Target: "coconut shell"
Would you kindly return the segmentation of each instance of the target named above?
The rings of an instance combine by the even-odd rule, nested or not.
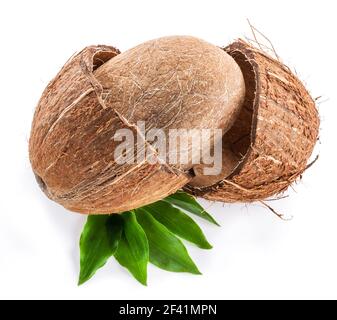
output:
[[[138,121],[144,121],[147,132],[153,128],[161,128],[168,138],[170,129],[196,130],[196,134],[200,135],[198,129],[221,129],[227,132],[234,122],[240,110],[245,94],[244,80],[240,69],[232,57],[216,46],[200,39],[188,36],[170,36],[149,41],[141,44],[115,57],[99,68],[94,73],[95,79],[105,88],[111,88],[116,92],[110,92],[104,99],[105,106],[111,107],[128,120],[129,123],[136,125]],[[178,163],[173,165],[184,171],[190,169],[195,162],[192,158],[192,145],[190,142],[185,150],[189,159],[188,163]],[[169,160],[169,152],[167,152],[167,158],[163,160],[172,165]],[[200,142],[205,146],[205,141]]]
[[[143,206],[163,198],[184,186],[191,178],[189,170],[191,166],[171,166],[157,157],[157,153],[139,132],[137,121],[145,121],[148,128],[180,129],[221,128],[225,133],[234,121],[241,107],[245,94],[244,81],[240,68],[230,56],[218,48],[203,41],[192,37],[168,37],[143,44],[122,54],[115,48],[106,46],[90,46],[71,58],[45,90],[40,100],[34,116],[29,145],[30,158],[33,170],[42,189],[48,197],[72,211],[88,214],[106,214],[122,212]],[[131,129],[149,149],[153,160],[151,163],[146,160],[137,163],[119,165],[114,158],[114,151],[119,144],[113,138],[118,129]]]
[[[246,86],[246,97],[241,113],[230,130],[224,135],[223,140],[224,155],[223,160],[225,164],[222,178],[216,183],[210,186],[197,187],[190,184],[185,187],[186,191],[209,200],[228,202],[251,202],[261,200],[283,192],[300,177],[307,167],[308,162],[318,138],[319,128],[319,116],[314,101],[302,83],[285,65],[269,56],[264,52],[241,40],[223,49],[233,57],[240,67],[244,75]]]

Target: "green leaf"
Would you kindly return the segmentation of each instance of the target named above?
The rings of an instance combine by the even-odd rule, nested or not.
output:
[[[78,285],[80,285],[89,280],[95,273],[98,269],[104,266],[109,258],[113,255],[117,248],[122,233],[123,221],[119,215],[115,214],[116,215],[92,215],[88,217],[87,221],[82,233],[80,240],[80,272]]]
[[[217,222],[210,214],[206,212],[204,208],[198,203],[194,197],[184,192],[180,191],[179,191],[174,194],[169,196],[162,200],[172,204],[191,213],[196,215],[218,226],[220,226]]]
[[[181,241],[163,225],[154,218],[146,209],[141,208],[136,210],[137,214],[137,219],[143,228],[148,238],[150,252],[150,262],[158,267],[168,271],[179,272],[188,272],[194,274],[201,274],[190,257],[185,247]]]
[[[138,223],[134,212],[127,212],[122,214],[124,221],[124,231],[117,250],[114,255],[116,259],[123,267],[127,268],[138,281],[144,285],[148,284],[147,283],[147,266],[149,259],[149,247],[146,235],[143,229]]]
[[[199,247],[203,249],[211,249],[212,247],[207,240],[205,236],[199,226],[195,223],[193,219],[177,208],[173,207],[170,203],[163,201],[159,201],[145,207],[146,210],[151,213],[151,215],[173,233],[182,238],[191,242],[195,244]]]

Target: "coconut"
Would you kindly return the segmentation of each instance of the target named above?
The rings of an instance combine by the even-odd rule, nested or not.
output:
[[[161,199],[183,187],[191,178],[192,162],[174,165],[168,165],[166,160],[159,157],[156,149],[152,147],[139,128],[138,121],[145,121],[147,129],[154,128],[163,129],[166,133],[171,129],[189,129],[218,128],[226,132],[232,125],[241,109],[245,94],[245,83],[241,70],[233,58],[223,50],[202,40],[191,37],[168,37],[147,42],[123,53],[112,47],[104,46],[94,46],[88,47],[70,59],[45,90],[39,102],[34,116],[29,144],[30,161],[39,184],[48,197],[72,211],[89,214],[106,214],[122,212],[143,206]],[[128,162],[121,164],[114,158],[114,152],[120,143],[112,138],[121,129],[131,130],[140,139],[152,158],[151,163],[147,158],[139,162]]]
[[[314,101],[300,80],[284,64],[242,40],[240,40],[223,49],[233,57],[240,67],[244,75],[246,87],[246,96],[243,107],[233,126],[223,137],[223,169],[221,174],[215,177],[203,177],[201,168],[196,168],[196,177],[185,187],[186,191],[209,200],[228,202],[251,202],[265,199],[283,192],[300,177],[307,167],[308,160],[318,139],[319,127],[319,116]]]

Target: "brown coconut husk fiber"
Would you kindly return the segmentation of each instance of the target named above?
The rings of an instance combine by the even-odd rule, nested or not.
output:
[[[72,58],[68,62],[46,88],[40,100],[34,116],[29,146],[30,158],[33,170],[41,187],[48,197],[70,210],[87,214],[110,214],[134,209],[162,199],[183,187],[191,178],[190,170],[193,164],[171,166],[157,155],[156,151],[141,133],[137,125],[138,121],[145,121],[147,129],[158,128],[167,131],[171,129],[191,129],[216,128],[227,132],[232,125],[240,111],[245,95],[245,84],[241,70],[232,57],[219,48],[200,39],[189,37],[174,36],[151,40],[123,53],[112,47],[104,46],[89,46]],[[154,161],[150,162],[145,159],[135,163],[118,163],[114,157],[114,152],[120,143],[113,139],[118,129],[128,129],[134,131],[134,137],[140,135],[141,145],[146,145]]]
[[[251,202],[261,200],[283,192],[300,177],[307,167],[308,160],[312,153],[318,137],[320,120],[315,103],[304,86],[291,70],[279,61],[274,59],[267,54],[242,40],[238,41],[223,49],[232,56],[240,66],[245,78],[246,88],[246,97],[242,111],[233,126],[223,137],[224,155],[224,161],[227,165],[226,170],[220,181],[210,186],[204,187],[197,187],[190,184],[185,187],[186,191],[209,200],[228,202]]]

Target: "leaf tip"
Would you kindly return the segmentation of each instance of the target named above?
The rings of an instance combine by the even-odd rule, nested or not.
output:
[[[209,243],[208,242],[206,243],[201,247],[200,248],[202,249],[209,250],[213,249],[213,246]]]
[[[213,217],[209,215],[210,218],[209,221],[210,222],[218,227],[222,227],[221,226]]]
[[[77,284],[79,287],[83,285],[88,279],[84,278],[83,278],[80,276]]]
[[[196,268],[193,272],[194,275],[202,275],[202,273]]]
[[[141,277],[136,277],[134,274],[135,279],[144,286],[146,287],[148,286],[147,281],[147,275],[145,278]]]
[[[188,272],[194,275],[202,275],[202,274],[195,263],[193,262],[192,262],[193,264]]]

